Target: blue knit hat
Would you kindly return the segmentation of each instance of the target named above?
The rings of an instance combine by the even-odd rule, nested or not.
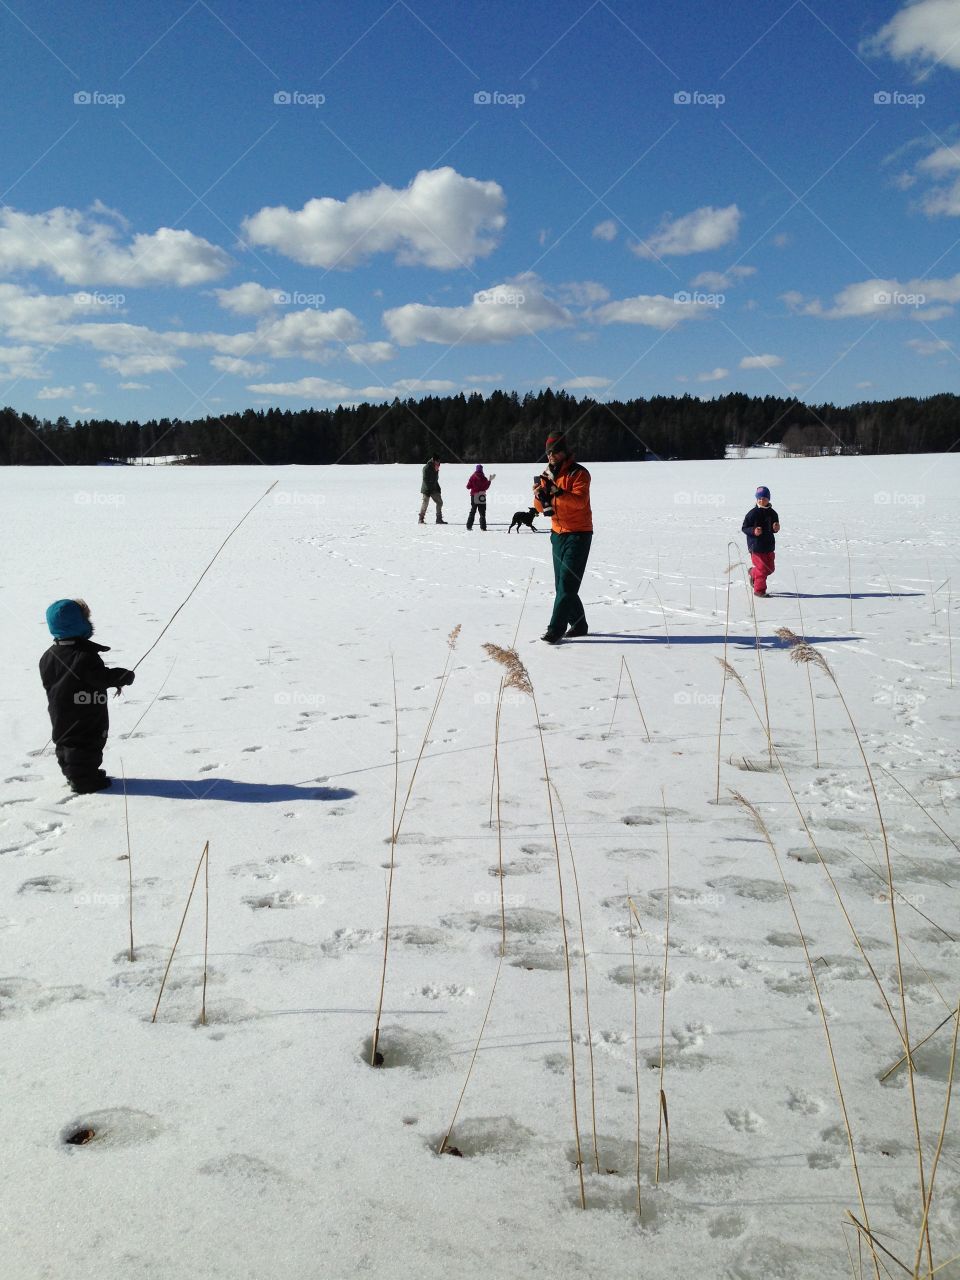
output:
[[[769,488],[765,486],[757,486],[755,497],[760,498],[764,498],[769,500],[771,496]]]
[[[89,610],[84,602],[72,599],[60,599],[49,606],[46,612],[46,620],[50,633],[55,639],[88,638],[93,634],[93,627],[89,619]]]
[[[483,465],[482,463],[480,464],[476,464],[475,468],[475,472],[479,473],[483,471]]]

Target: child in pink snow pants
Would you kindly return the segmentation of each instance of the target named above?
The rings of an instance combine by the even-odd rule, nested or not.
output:
[[[752,566],[749,572],[755,596],[767,597],[767,579],[775,572],[775,534],[781,530],[777,513],[770,504],[770,490],[765,486],[759,486],[756,491],[756,505],[744,518],[742,530],[746,535],[748,549],[751,555]]]

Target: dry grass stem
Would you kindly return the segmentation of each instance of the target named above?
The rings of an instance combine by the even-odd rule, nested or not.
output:
[[[584,980],[585,1008],[590,1076],[592,1129],[595,1171],[600,1172],[597,1129],[595,1065],[594,1058],[590,1002],[588,958],[582,912],[582,905],[575,859],[570,835],[560,792],[554,782],[553,789],[559,806],[574,880],[578,917]]]
[[[803,928],[799,919],[792,892],[786,879],[778,853],[766,824],[756,807],[740,793],[732,792],[733,798],[750,815],[773,856],[802,946],[811,982],[814,989],[826,1041],[842,1115],[862,1214],[869,1234],[869,1219],[855,1150],[855,1146],[827,1016],[815,970]],[[868,1234],[876,1278],[880,1277],[879,1265],[872,1235]]]
[[[718,719],[716,785],[715,803],[720,803],[721,747],[724,701],[726,680],[728,672],[728,664],[727,660],[729,637],[731,585],[730,569],[729,565],[727,577],[725,625],[724,631],[723,670]]]
[[[395,660],[391,655],[391,665],[395,729],[394,752],[394,782],[391,824],[390,859],[388,874],[386,896],[386,918],[384,932],[384,947],[374,1033],[372,1038],[371,1053],[371,1066],[380,1065],[383,1060],[378,1048],[386,979],[390,931],[390,919],[397,836],[396,814],[399,788],[399,719]]]
[[[851,633],[854,629],[854,616],[852,582],[852,565],[850,547],[846,527],[843,525],[843,532],[846,549],[846,555],[848,567],[848,593],[850,609],[850,627]]]
[[[475,1062],[478,1055],[482,1039],[492,1006],[502,967],[504,957],[501,952],[491,992],[464,1083],[462,1088],[449,1126],[437,1149],[437,1154],[442,1155],[446,1149],[471,1077]]]
[[[892,773],[882,766],[878,766],[882,773],[896,783],[914,802],[929,819],[942,835],[960,852],[960,843],[949,834],[937,821],[932,814],[919,800],[913,792]]]
[[[209,840],[205,844],[196,868],[190,890],[173,946],[163,977],[151,1021],[155,1024],[166,982],[181,935],[201,868],[206,860],[209,848]]]
[[[618,675],[618,682],[612,709],[610,722],[607,732],[603,735],[604,739],[610,737],[619,700],[623,674],[624,662],[623,656],[621,656],[621,662]]]
[[[960,1005],[954,1015],[954,1028],[949,1071],[943,1117],[937,1145],[931,1168],[926,1200],[914,1266],[915,1272],[919,1271],[921,1258],[925,1241],[929,1244],[929,1213],[934,1191],[935,1179],[943,1148],[950,1108],[957,1054],[958,1034],[960,1030]],[[932,1259],[930,1265],[932,1271]]]
[[[514,688],[530,697],[532,701],[541,751],[558,880],[560,919],[562,932],[567,996],[568,1036],[571,1072],[572,1108],[581,1208],[586,1208],[582,1147],[580,1135],[577,1096],[571,965],[567,930],[560,850],[553,803],[553,792],[540,716],[533,686],[528,673],[516,650],[503,648],[493,643],[485,643],[482,647],[489,656],[507,671],[504,688]]]
[[[667,640],[667,647],[671,647],[671,641],[666,613],[661,599],[660,594],[655,585],[651,583],[659,605],[661,612]],[[659,579],[659,570],[658,577]]]
[[[815,747],[816,768],[820,769],[820,763],[819,747],[814,695],[812,679],[812,674],[808,665],[806,671],[810,701],[813,732]],[[806,640],[802,607],[800,601],[799,583],[795,572],[794,576],[795,588],[802,639]]]
[[[955,1010],[951,1009],[947,1016],[934,1028],[912,1046],[911,1052],[914,1053],[925,1044],[941,1029],[949,1022],[956,1019],[957,1015]],[[883,1083],[907,1061],[907,1055],[903,1054],[884,1074],[879,1077],[879,1083]]]
[[[792,645],[791,657],[794,661],[815,664],[828,676],[841,702],[855,739],[867,776],[878,818],[883,845],[889,895],[892,937],[894,946],[900,1003],[901,1022],[898,1028],[908,1059],[908,1078],[918,1166],[920,1196],[922,1205],[926,1203],[926,1188],[922,1144],[916,1092],[915,1069],[911,1055],[908,1016],[896,905],[896,893],[893,880],[892,861],[888,835],[873,774],[856,724],[840,685],[825,658],[812,646],[784,628],[776,633]],[[927,1236],[928,1264],[932,1270],[932,1249],[928,1231]]]
[[[665,1054],[665,1025],[669,946],[671,877],[669,824],[664,792],[661,790],[665,830],[666,852],[666,915],[661,1000],[659,1063],[659,1104],[655,1175],[655,1181],[659,1185],[660,1175],[661,1133],[665,1128],[666,1144],[666,1172],[669,1179],[670,1157],[669,1125],[666,1097],[664,1089]]]
[[[124,764],[121,758],[120,763],[121,767],[124,801],[124,809],[128,871],[128,909],[129,941],[128,960],[133,963],[135,959],[133,923],[133,888],[132,865],[132,853],[129,822],[128,801]]]
[[[630,670],[625,658],[623,658],[623,665],[630,683],[631,687],[644,730],[647,742],[650,743],[652,740],[642,708],[638,697]]]
[[[632,985],[633,1045],[635,1088],[636,1167],[635,1173],[636,1185],[636,1204],[638,1217],[642,1215],[640,1158],[641,1140],[641,1128],[638,1016],[637,979],[633,914],[635,907],[628,894],[628,917],[631,963]]]
[[[203,962],[203,976],[200,1023],[206,1026],[206,995],[208,968],[209,913],[209,842],[206,844],[206,855],[203,860],[205,878],[204,882],[205,900],[204,935]]]

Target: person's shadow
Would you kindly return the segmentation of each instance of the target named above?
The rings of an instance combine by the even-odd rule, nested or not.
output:
[[[210,800],[252,804],[285,803],[300,801],[338,801],[351,798],[358,793],[347,788],[304,784],[276,784],[239,781],[219,776],[204,778],[182,779],[126,778],[125,787],[127,796],[151,796],[183,800]],[[121,792],[125,784],[115,777],[112,790]]]

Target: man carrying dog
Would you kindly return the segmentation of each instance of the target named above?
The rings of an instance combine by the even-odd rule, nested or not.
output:
[[[541,639],[550,644],[558,643],[565,635],[571,638],[587,636],[588,627],[579,593],[589,554],[593,534],[589,472],[576,461],[564,435],[556,431],[546,441],[547,467],[534,488],[534,503],[538,511],[552,517],[551,541],[556,593],[552,618]]]

